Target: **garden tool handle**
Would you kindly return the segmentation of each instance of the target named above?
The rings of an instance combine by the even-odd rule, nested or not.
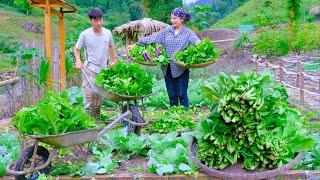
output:
[[[81,70],[84,76],[90,87],[93,91],[95,91],[94,84],[93,86],[92,82],[88,76],[83,68],[81,68]]]

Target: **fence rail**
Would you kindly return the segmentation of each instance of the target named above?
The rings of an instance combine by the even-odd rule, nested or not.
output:
[[[312,96],[317,98],[313,99],[316,101],[316,105],[319,109],[320,107],[320,72],[318,69],[315,75],[311,75],[304,71],[303,66],[306,65],[310,65],[311,63],[300,61],[302,60],[298,57],[297,57],[293,59],[293,60],[285,58],[281,58],[279,64],[274,64],[266,61],[262,62],[257,58],[254,58],[253,61],[255,63],[255,67],[257,71],[259,71],[259,67],[271,69],[272,71],[276,76],[277,80],[283,84],[285,86],[299,91],[299,99],[301,104],[305,104],[306,96]],[[290,82],[286,81],[285,76],[291,75],[295,76],[294,83],[295,85],[290,84]],[[313,88],[314,86],[314,90],[310,90],[306,89],[306,79],[308,79],[308,83],[312,85]],[[296,68],[292,69],[286,68],[286,64]],[[313,59],[320,59],[320,57],[310,57]],[[316,99],[319,98],[319,100]]]

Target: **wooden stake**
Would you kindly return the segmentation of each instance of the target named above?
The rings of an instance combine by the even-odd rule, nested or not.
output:
[[[45,25],[45,46],[46,58],[48,59],[49,63],[49,71],[47,81],[47,88],[48,90],[52,90],[52,70],[53,66],[52,61],[52,42],[51,25],[51,9],[49,6],[49,0],[46,0],[46,7],[44,8],[45,10],[45,19],[44,17]]]
[[[66,78],[65,55],[65,33],[64,18],[64,14],[61,15],[63,16],[59,18],[59,24],[60,42],[60,91],[62,91],[66,89]]]

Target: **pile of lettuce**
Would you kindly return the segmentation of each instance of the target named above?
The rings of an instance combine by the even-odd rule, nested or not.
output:
[[[143,71],[138,64],[127,64],[122,61],[118,61],[116,65],[106,69],[101,70],[99,74],[96,77],[96,84],[104,88],[108,91],[121,95],[138,96],[145,96],[151,93],[153,84],[152,80],[152,76]]]
[[[83,130],[92,128],[96,127],[96,123],[94,119],[85,112],[82,106],[74,106],[70,103],[68,98],[64,92],[60,95],[53,92],[47,92],[46,96],[35,105],[31,107],[23,108],[18,112],[15,115],[12,120],[13,125],[17,128],[19,132],[23,134],[36,135],[55,135],[70,132]]]
[[[216,77],[211,84],[201,87],[202,92],[211,103],[212,115],[207,119],[200,122],[197,128],[197,158],[206,165],[215,169],[223,169],[238,162],[241,158],[242,167],[248,170],[253,170],[257,168],[264,169],[273,169],[283,165],[294,159],[298,152],[305,151],[313,148],[314,144],[313,140],[309,135],[305,125],[308,117],[302,115],[299,111],[288,106],[288,97],[285,88],[274,79],[270,72],[266,71],[260,74],[253,72],[245,72],[237,76],[221,74]]]

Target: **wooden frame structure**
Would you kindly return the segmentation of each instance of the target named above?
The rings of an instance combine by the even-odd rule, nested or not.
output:
[[[66,87],[66,82],[65,59],[65,35],[64,14],[67,13],[75,13],[77,10],[74,6],[62,0],[29,0],[30,5],[34,7],[40,8],[44,10],[45,37],[45,54],[47,59],[49,60],[50,68],[49,74],[47,80],[47,88],[51,90],[52,88],[52,38],[51,19],[51,15],[57,16],[59,19],[59,27],[60,49],[60,74],[59,87],[61,91],[65,89]]]

